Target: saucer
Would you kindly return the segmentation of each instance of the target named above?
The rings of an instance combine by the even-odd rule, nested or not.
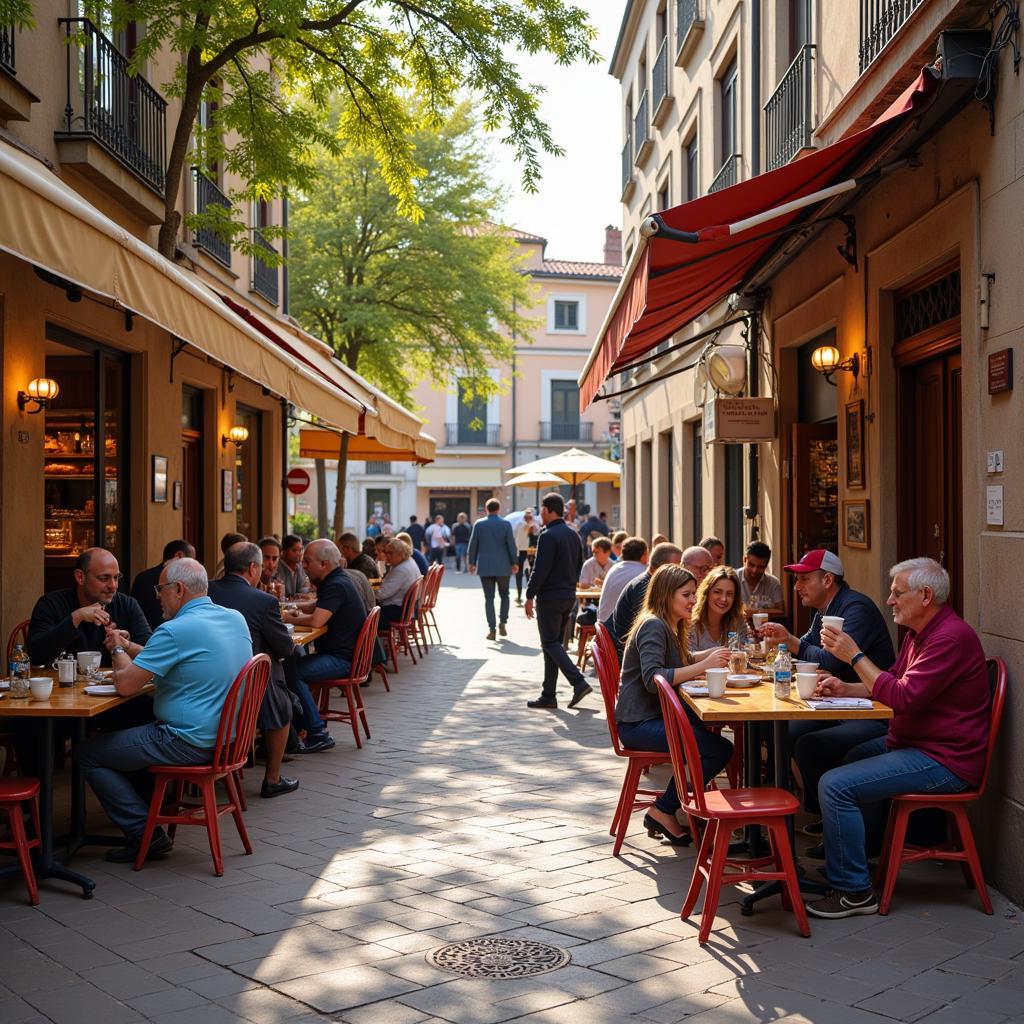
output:
[[[727,676],[727,686],[735,688],[750,688],[761,684],[763,678],[758,674],[735,674]]]

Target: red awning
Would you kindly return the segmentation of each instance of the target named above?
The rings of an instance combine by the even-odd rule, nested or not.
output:
[[[928,68],[870,127],[785,166],[659,214],[666,228],[696,234],[693,242],[682,242],[657,235],[644,239],[620,285],[580,380],[581,408],[587,408],[607,378],[644,355],[738,288],[752,268],[779,242],[778,231],[804,218],[831,196],[814,197],[816,193],[835,185],[854,172],[872,146],[886,139],[898,122],[920,109],[935,90],[938,82]],[[749,217],[759,221],[755,224],[744,224]]]

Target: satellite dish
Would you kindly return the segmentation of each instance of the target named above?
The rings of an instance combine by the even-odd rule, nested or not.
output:
[[[708,354],[705,362],[709,381],[716,390],[733,396],[740,395],[746,384],[746,349],[738,345],[720,345],[713,348]]]

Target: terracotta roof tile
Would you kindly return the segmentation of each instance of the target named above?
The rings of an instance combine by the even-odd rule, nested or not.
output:
[[[592,262],[559,260],[544,260],[540,269],[531,271],[532,274],[546,276],[562,276],[618,279],[622,276],[623,268],[616,265]]]

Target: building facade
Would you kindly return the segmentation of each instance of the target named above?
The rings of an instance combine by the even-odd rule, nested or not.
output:
[[[850,222],[833,221],[806,238],[790,238],[743,283],[739,305],[759,308],[760,345],[755,387],[776,400],[776,439],[755,445],[702,444],[702,403],[711,396],[691,368],[622,400],[628,523],[664,529],[685,541],[712,529],[727,536],[727,557],[735,563],[754,534],[771,543],[776,567],[819,545],[839,551],[850,584],[883,602],[889,588],[888,567],[900,559],[924,554],[942,561],[952,576],[951,604],[976,628],[988,653],[1005,659],[1012,679],[1024,675],[1024,622],[1008,600],[1010,577],[1024,556],[1024,495],[1015,468],[1021,454],[1020,369],[1011,356],[1024,328],[1024,305],[1014,287],[1024,170],[1017,141],[1024,116],[1024,94],[1009,51],[990,50],[994,28],[981,4],[935,0],[870,4],[708,2],[669,4],[668,20],[697,13],[701,33],[689,46],[699,66],[678,51],[670,72],[673,114],[649,130],[655,142],[648,162],[632,169],[633,185],[625,200],[627,240],[657,183],[661,144],[668,148],[675,116],[692,109],[711,119],[703,146],[717,147],[717,157],[698,163],[703,175],[723,154],[720,134],[733,118],[720,68],[735,48],[739,151],[735,166],[739,177],[786,164],[870,125],[930,64],[937,89],[932,111],[906,122],[905,159],[887,169],[871,187],[858,189],[840,211]],[[984,851],[992,881],[1017,902],[1024,894],[1024,873],[1015,852],[1024,823],[1024,777],[1016,764],[1024,712],[1012,705],[1006,714],[985,808]],[[664,13],[655,2],[627,6],[616,71],[624,81],[623,113],[631,116],[644,54],[652,54]],[[674,352],[657,362],[658,371],[693,358],[685,338],[728,317],[727,297],[669,342]]]

